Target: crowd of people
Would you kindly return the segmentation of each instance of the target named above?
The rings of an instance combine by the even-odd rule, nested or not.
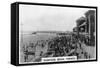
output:
[[[77,56],[77,59],[88,59],[92,57],[84,50],[83,46],[87,46],[91,45],[89,43],[89,37],[81,36],[83,35],[79,36],[78,36],[74,34],[70,35],[62,35],[55,37],[51,39],[45,40],[40,40],[35,43],[32,43],[32,42],[27,46],[24,45],[23,49],[24,57],[25,62],[31,62],[29,61],[38,62],[36,61],[40,62],[42,57],[55,57],[70,56]],[[31,54],[31,61],[30,59],[29,55],[30,56]]]
[[[89,38],[81,37],[79,37],[75,35],[67,35],[69,36],[64,36],[56,37],[49,42],[49,47],[48,52],[52,52],[51,55],[52,53],[54,57],[67,56],[77,56],[77,59],[87,59],[91,57],[87,54],[87,53],[83,48],[82,46],[85,46],[83,45],[88,46],[89,44]]]

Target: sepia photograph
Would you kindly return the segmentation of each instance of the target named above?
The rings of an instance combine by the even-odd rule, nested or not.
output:
[[[40,63],[53,62],[74,61],[87,60],[91,60],[96,59],[96,9],[94,8],[90,8],[72,7],[67,7],[53,6],[35,5],[30,5],[20,4],[19,7],[19,62],[20,64],[35,63]]]

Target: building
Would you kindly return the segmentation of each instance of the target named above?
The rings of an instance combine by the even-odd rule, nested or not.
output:
[[[93,10],[88,10],[84,15],[86,16],[82,17],[81,17],[78,19],[76,21],[77,26],[74,28],[73,27],[73,32],[76,32],[78,36],[79,35],[82,34],[89,37],[90,41],[93,42],[95,41],[95,11]]]
[[[85,32],[88,32],[91,39],[93,39],[93,38],[95,34],[95,11],[94,10],[90,10],[85,13],[87,25],[87,31]]]
[[[80,33],[86,33],[86,18],[84,17],[80,17],[80,18],[76,20],[77,26],[77,31],[78,35]]]

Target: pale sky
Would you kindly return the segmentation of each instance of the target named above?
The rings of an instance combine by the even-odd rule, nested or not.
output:
[[[51,6],[47,6],[31,5],[20,5],[19,8],[19,22],[20,30],[24,29],[22,30],[25,31],[72,31],[73,27],[77,26],[76,25],[76,20],[82,16],[84,16],[84,13],[89,10],[91,9],[87,8],[79,8],[71,7],[73,8],[69,7],[61,7]]]

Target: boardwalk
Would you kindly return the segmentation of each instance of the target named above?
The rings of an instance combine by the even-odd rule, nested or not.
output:
[[[69,56],[77,56],[77,59],[88,59],[95,58],[95,46],[90,46],[84,42],[86,39],[83,40],[82,38],[76,38],[78,37],[71,35],[73,34],[69,35],[64,35],[48,34],[41,34],[37,35],[27,35],[23,36],[23,42],[21,46],[21,62],[41,62],[41,58],[44,57],[54,57]]]

